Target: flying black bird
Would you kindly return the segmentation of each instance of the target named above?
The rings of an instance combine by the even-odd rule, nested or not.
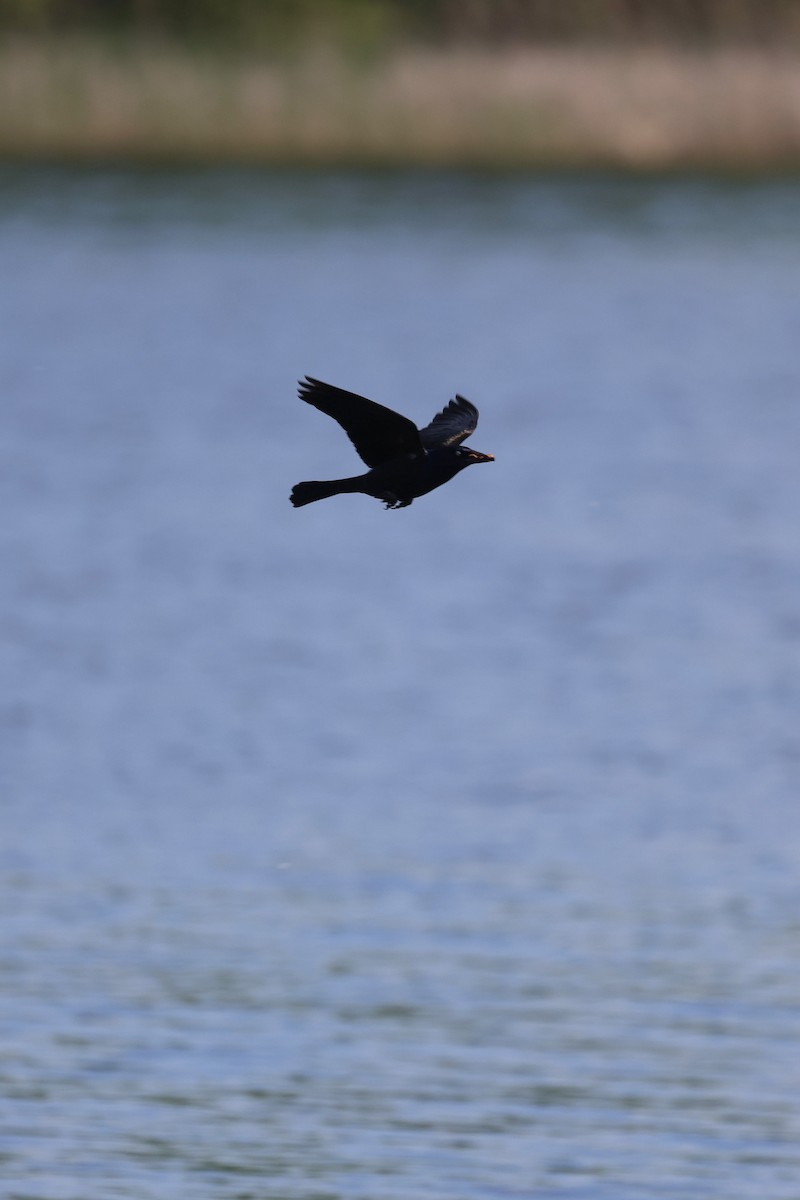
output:
[[[481,453],[461,444],[476,429],[479,411],[459,394],[424,428],[419,431],[411,420],[373,401],[306,376],[299,384],[299,397],[336,420],[347,434],[359,455],[370,469],[365,474],[337,480],[299,482],[292,490],[290,499],[295,508],[341,493],[362,493],[382,500],[387,508],[401,508],[448,481],[464,468],[475,463],[494,461],[493,456]]]

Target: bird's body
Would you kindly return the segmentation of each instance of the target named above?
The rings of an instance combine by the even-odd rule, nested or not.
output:
[[[384,501],[387,507],[397,508],[409,506],[412,501],[453,478],[456,473],[468,464],[446,450],[435,449],[416,455],[400,455],[360,475],[331,481],[311,481],[297,484],[293,489],[291,499],[296,507],[340,493],[362,493]]]
[[[387,508],[402,508],[451,479],[464,468],[477,462],[493,461],[492,457],[460,444],[477,428],[478,410],[467,400],[458,395],[421,431],[406,417],[365,398],[307,377],[299,386],[300,397],[336,420],[347,433],[360,456],[370,469],[361,475],[331,481],[308,481],[295,484],[290,499],[295,508],[339,493],[362,493],[382,500]]]

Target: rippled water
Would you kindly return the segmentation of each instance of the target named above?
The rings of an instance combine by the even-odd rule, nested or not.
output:
[[[0,679],[0,865],[4,931],[0,952],[0,1175],[10,1200],[497,1200],[570,1196],[604,1200],[796,1200],[800,1192],[800,814],[800,635],[798,541],[800,502],[800,185],[222,173],[138,173],[0,172]],[[497,457],[399,513],[354,495],[293,511],[286,498],[295,480],[351,473],[358,462],[338,427],[293,397],[304,372],[362,391],[424,422],[458,389],[480,405],[481,423],[470,444]]]

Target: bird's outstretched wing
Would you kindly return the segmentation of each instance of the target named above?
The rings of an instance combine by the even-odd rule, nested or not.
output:
[[[463,441],[473,433],[478,424],[478,410],[472,403],[460,395],[456,395],[442,411],[434,417],[431,423],[419,432],[423,444],[426,448],[455,445]]]
[[[338,422],[349,437],[361,459],[371,468],[401,454],[422,454],[423,448],[419,432],[413,421],[392,410],[366,398],[306,376],[304,380],[299,382],[298,393],[302,399]]]

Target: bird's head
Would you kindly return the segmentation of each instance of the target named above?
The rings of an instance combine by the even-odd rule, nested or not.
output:
[[[478,463],[490,462],[494,461],[494,456],[477,451],[463,444],[454,452],[459,462],[459,469]]]

